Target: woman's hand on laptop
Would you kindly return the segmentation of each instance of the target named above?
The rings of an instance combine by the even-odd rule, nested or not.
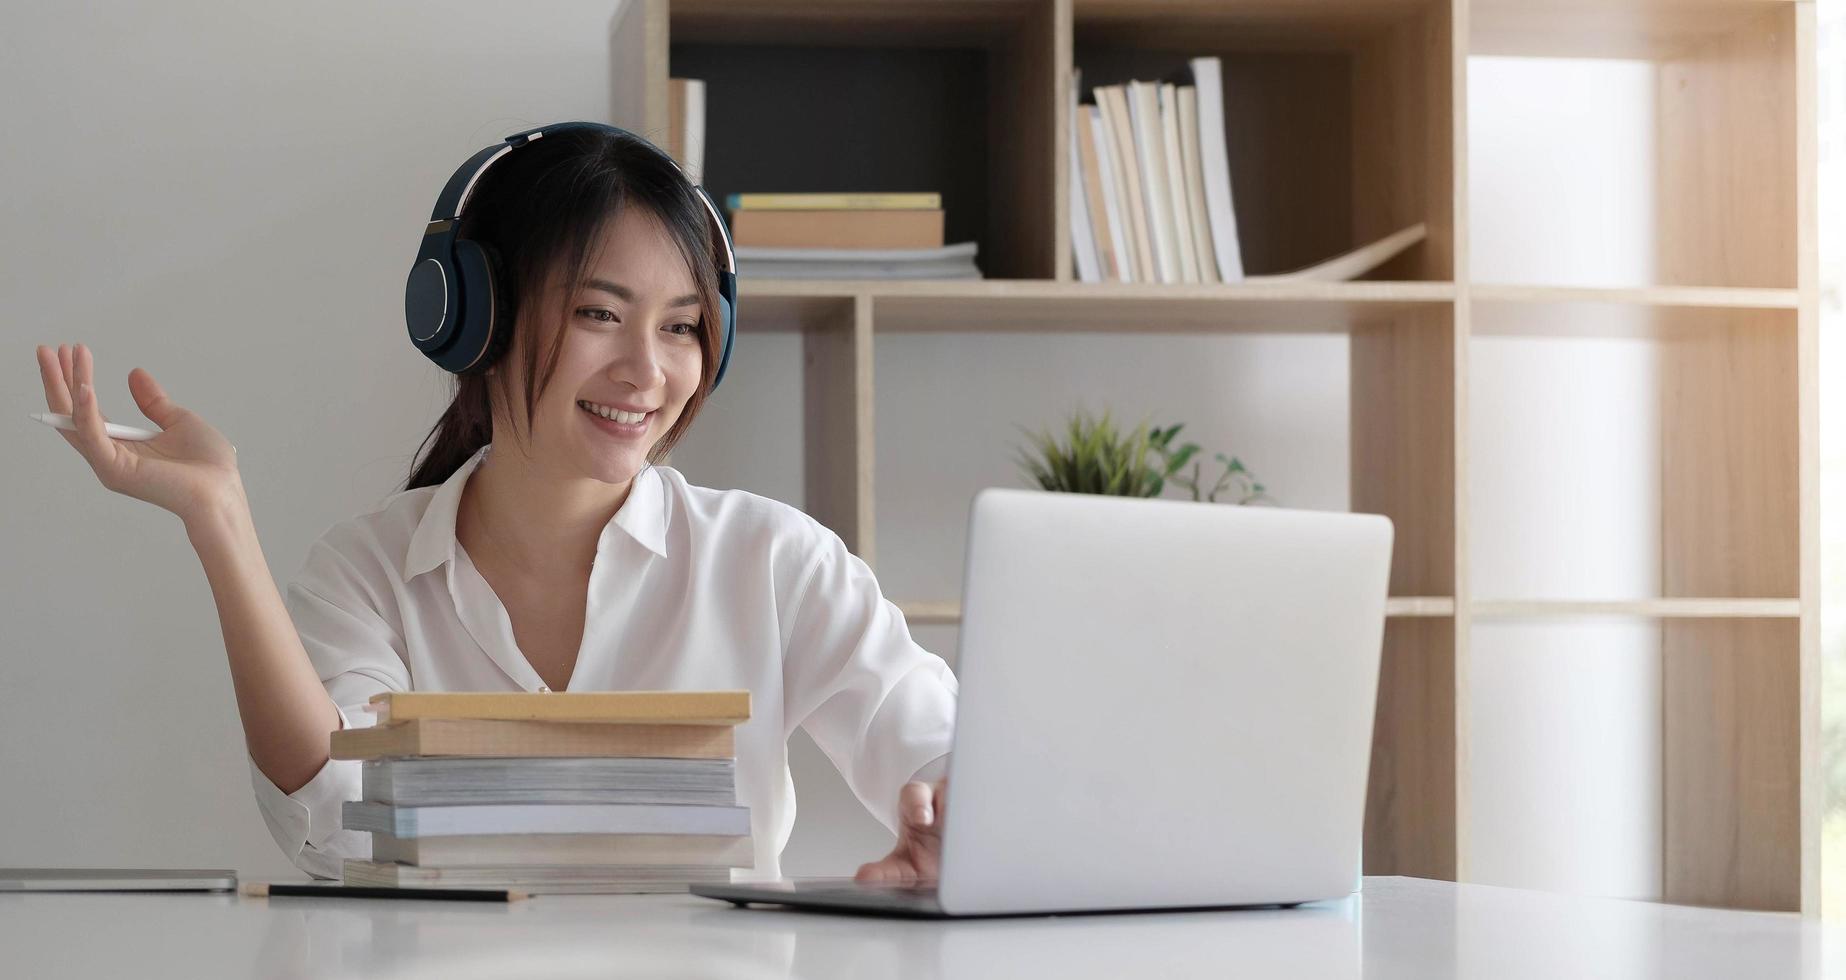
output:
[[[947,781],[946,777],[931,783],[912,781],[901,788],[899,801],[900,829],[896,845],[889,855],[878,861],[864,864],[858,870],[854,880],[864,883],[890,883],[907,884],[925,880],[934,881],[938,874],[942,829],[946,821]]]

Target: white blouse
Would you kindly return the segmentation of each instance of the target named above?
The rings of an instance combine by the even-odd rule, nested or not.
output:
[[[600,535],[590,577],[583,639],[568,690],[748,689],[752,716],[736,730],[737,802],[750,808],[756,867],[734,874],[738,879],[780,876],[779,857],[795,821],[795,794],[787,763],[787,738],[804,726],[870,812],[896,832],[898,790],[911,778],[936,779],[950,748],[958,683],[945,661],[916,644],[899,609],[883,597],[871,571],[834,532],[795,507],[748,492],[693,486],[672,467],[650,466],[637,473],[629,496]],[[386,690],[543,691],[547,687],[517,647],[506,609],[455,538],[457,508],[464,482],[492,447],[482,448],[441,485],[399,492],[373,512],[331,526],[313,545],[285,596],[289,614],[346,727],[367,727],[377,719],[361,705]],[[370,857],[370,835],[341,829],[341,803],[360,798],[360,761],[329,761],[304,787],[286,795],[251,761],[252,782],[269,831],[293,863],[316,877],[340,878],[342,857]]]

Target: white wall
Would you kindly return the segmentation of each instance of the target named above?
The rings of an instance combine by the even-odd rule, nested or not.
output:
[[[236,867],[251,877],[292,875],[256,814],[211,595],[176,520],[142,503],[106,493],[58,436],[17,416],[43,407],[31,346],[83,340],[97,350],[101,404],[116,419],[138,421],[123,380],[131,366],[148,367],[179,402],[209,417],[236,443],[271,570],[285,582],[321,530],[393,493],[444,397],[443,377],[403,340],[402,275],[440,183],[470,152],[515,129],[565,118],[608,118],[608,0],[564,0],[524,6],[470,0],[235,4],[179,2],[10,5],[0,15],[0,118],[10,139],[0,162],[0,276],[13,422],[0,427],[0,556],[0,718],[0,865],[109,864]],[[1346,347],[1342,337],[1205,337],[944,335],[881,338],[877,353],[880,580],[892,598],[953,598],[958,592],[966,502],[979,486],[1022,482],[1011,460],[1023,426],[1054,425],[1077,404],[1155,423],[1188,422],[1183,436],[1242,456],[1285,504],[1338,509],[1347,506]],[[801,501],[800,350],[796,337],[744,333],[733,372],[673,462],[697,482]],[[801,814],[783,864],[790,873],[846,872],[890,843],[803,736],[794,753]],[[1494,681],[1482,641],[1475,701],[1516,696],[1513,676]],[[1552,721],[1507,719],[1504,759]],[[919,641],[953,659],[954,629],[918,628]],[[1569,707],[1555,691],[1530,702],[1540,715]],[[1489,269],[1494,246],[1478,228],[1476,268]],[[1520,82],[1476,75],[1476,97]],[[1509,800],[1539,784],[1499,774]],[[1507,493],[1531,493],[1509,469]],[[1477,156],[1475,181],[1492,176]]]
[[[293,872],[266,833],[250,792],[242,738],[209,589],[176,519],[143,503],[108,493],[56,434],[19,416],[46,407],[31,352],[34,344],[83,341],[96,350],[100,404],[116,419],[140,421],[124,382],[130,367],[146,366],[178,402],[207,416],[235,443],[272,573],[286,582],[316,535],[395,490],[443,400],[443,379],[404,339],[402,280],[441,183],[469,153],[517,129],[559,119],[608,117],[608,0],[563,0],[535,5],[446,0],[241,4],[178,2],[6,4],[0,15],[0,118],[8,135],[0,160],[0,283],[7,420],[0,428],[0,638],[0,829],[0,865],[107,864],[235,867],[254,877]]]

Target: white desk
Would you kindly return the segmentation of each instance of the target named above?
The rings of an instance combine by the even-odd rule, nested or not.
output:
[[[542,896],[512,905],[394,900],[248,898],[203,894],[0,894],[0,975],[11,977],[168,977],[201,980],[256,977],[481,978],[923,978],[1388,977],[1753,978],[1846,976],[1846,930],[1786,914],[1723,911],[1398,878],[1372,878],[1359,898],[1290,910],[1138,914],[936,922],[837,916],[764,908],[741,909],[693,896]]]

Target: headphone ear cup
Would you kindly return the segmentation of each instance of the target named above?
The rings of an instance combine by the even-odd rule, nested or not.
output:
[[[465,376],[484,373],[507,348],[512,331],[511,319],[506,313],[511,304],[505,293],[503,276],[499,274],[499,257],[490,244],[469,239],[456,239],[455,244],[456,265],[463,295],[462,318],[454,345],[443,365],[453,373]]]
[[[513,298],[505,265],[495,247],[485,242],[480,242],[490,274],[494,313],[494,326],[481,360],[481,370],[485,370],[495,364],[508,349],[514,332]]]

